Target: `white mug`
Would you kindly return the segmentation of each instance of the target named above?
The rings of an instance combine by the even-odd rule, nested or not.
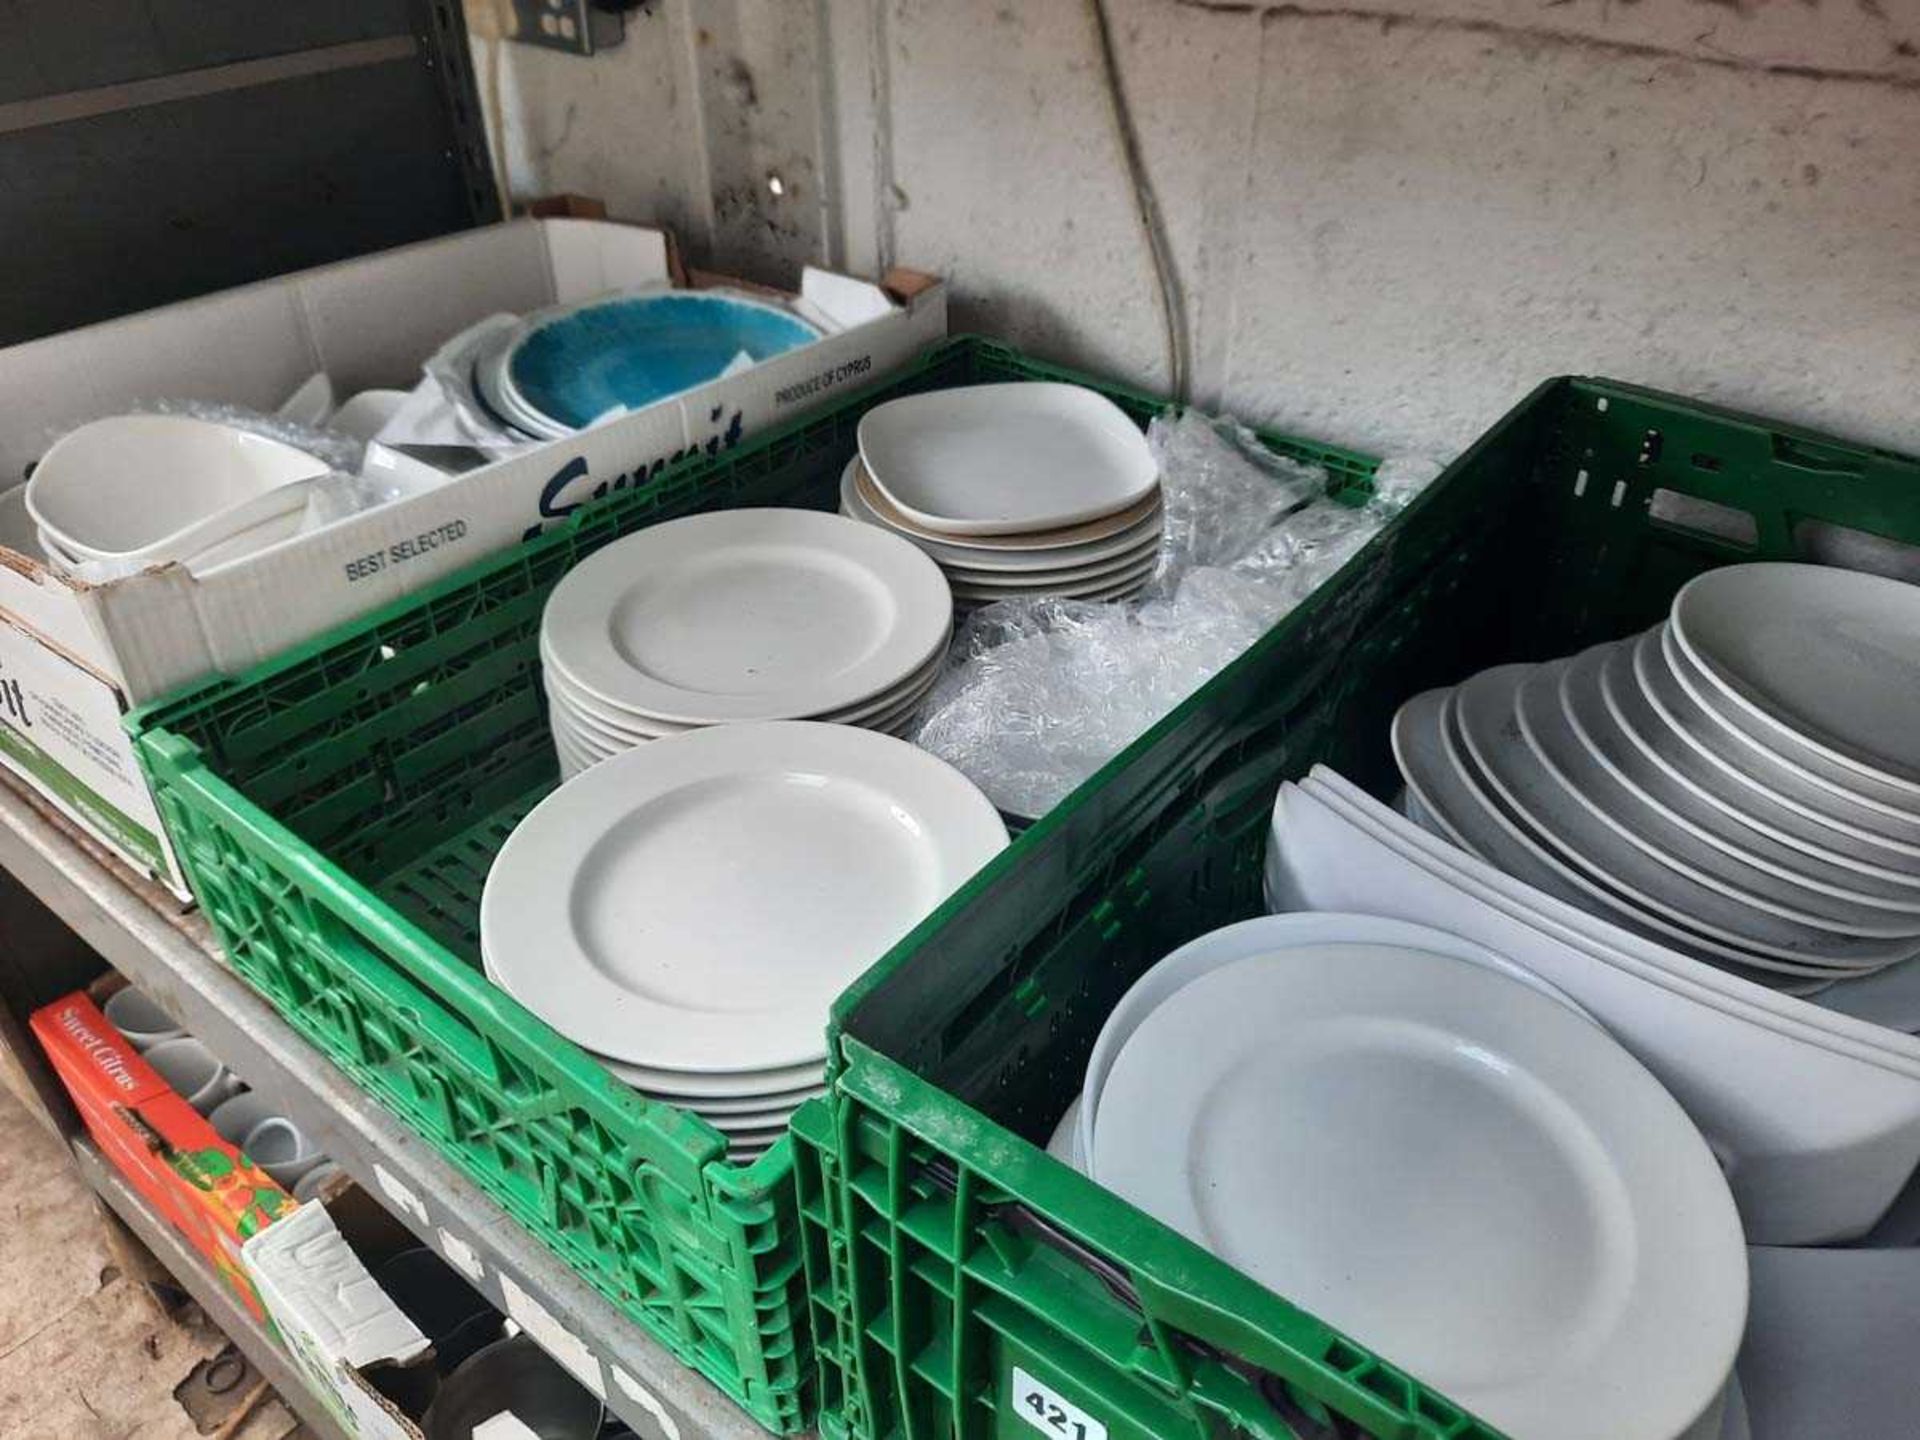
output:
[[[201,1114],[206,1115],[241,1088],[238,1078],[196,1038],[182,1036],[159,1042],[146,1052],[145,1058],[167,1084]]]

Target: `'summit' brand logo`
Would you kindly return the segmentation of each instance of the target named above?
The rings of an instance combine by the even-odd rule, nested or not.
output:
[[[123,1091],[131,1091],[137,1088],[138,1082],[129,1069],[119,1047],[93,1030],[77,1012],[77,1007],[70,1006],[59,1012],[58,1023],[95,1063],[98,1069]]]
[[[575,456],[552,475],[543,488],[538,501],[539,522],[524,530],[523,541],[539,536],[546,521],[564,519],[586,501],[649,483],[668,465],[694,455],[714,456],[739,444],[744,432],[742,410],[721,405],[712,408],[707,417],[712,432],[706,438],[614,476],[583,487],[574,483],[589,478],[589,467],[585,457]]]

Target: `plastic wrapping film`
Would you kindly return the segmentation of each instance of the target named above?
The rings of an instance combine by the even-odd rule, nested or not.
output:
[[[1154,579],[1138,601],[1102,603],[1043,597],[1001,600],[974,611],[958,627],[949,660],[913,739],[969,776],[1006,814],[1041,816],[1309,597],[1439,473],[1443,462],[1424,456],[1396,456],[1380,465],[1371,501],[1358,508],[1331,500],[1327,472],[1269,452],[1240,424],[1189,412],[1154,420],[1148,436],[1161,472],[1165,526]]]

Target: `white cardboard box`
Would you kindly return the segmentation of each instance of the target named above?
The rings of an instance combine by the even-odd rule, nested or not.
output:
[[[0,548],[0,759],[101,840],[183,897],[188,894],[118,717],[126,709],[212,673],[234,673],[541,530],[591,498],[627,486],[694,450],[715,453],[897,369],[946,333],[945,287],[905,271],[891,288],[808,269],[800,299],[839,328],[815,343],[583,433],[483,466],[432,490],[196,575],[177,563],[93,587],[56,576],[31,556]],[[596,220],[525,220],[474,230],[199,298],[0,351],[0,480],[19,478],[57,435],[85,420],[156,400],[227,401],[270,412],[316,370],[328,372],[342,397],[368,387],[411,387],[423,362],[450,335],[495,312],[532,310],[671,277],[670,244],[664,232]]]
[[[421,1430],[386,1400],[363,1375],[362,1370],[381,1363],[418,1364],[430,1346],[426,1338],[384,1292],[340,1232],[324,1204],[314,1199],[255,1234],[242,1248],[241,1257],[287,1349],[315,1395],[348,1433],[364,1440],[420,1440]]]

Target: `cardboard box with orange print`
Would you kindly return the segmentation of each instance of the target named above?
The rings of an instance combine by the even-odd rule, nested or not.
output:
[[[30,1025],[104,1155],[124,1174],[149,1203],[201,1252],[255,1317],[266,1318],[265,1307],[239,1257],[243,1242],[297,1206],[293,1198],[236,1148],[219,1137],[206,1120],[181,1098],[116,1030],[85,992],[75,992],[33,1013]]]

